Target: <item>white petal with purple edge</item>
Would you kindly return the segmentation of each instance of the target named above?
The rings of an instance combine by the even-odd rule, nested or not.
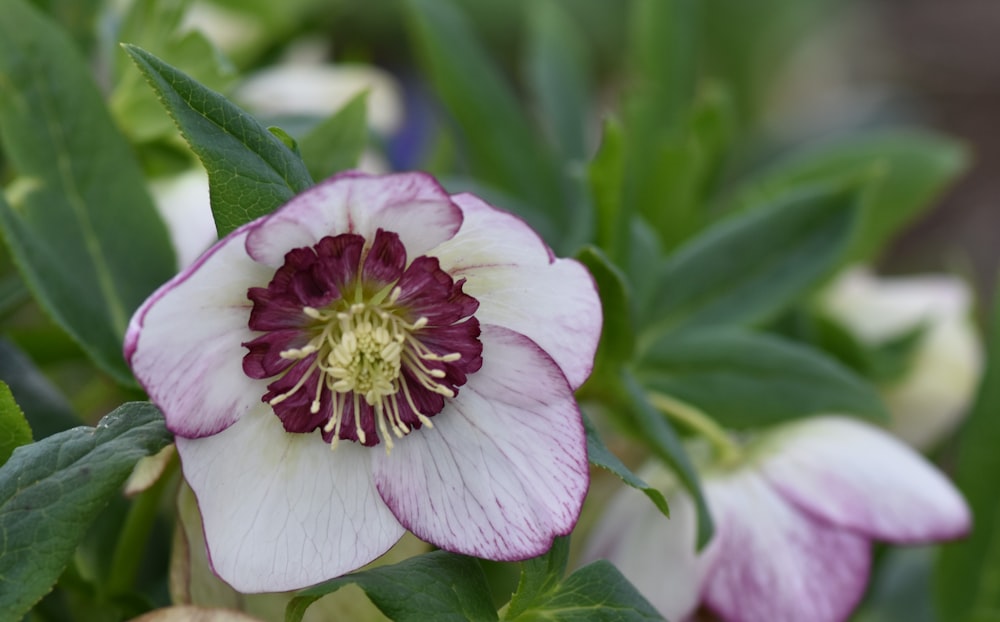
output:
[[[208,251],[190,267],[156,291],[132,317],[125,339],[125,355],[137,379],[164,414],[169,429],[180,436],[199,437],[218,432],[231,424],[260,401],[267,384],[247,377],[242,370],[242,360],[246,351],[242,344],[256,335],[247,328],[251,304],[247,297],[248,286],[267,285],[273,271],[252,261],[245,253],[244,240],[252,224],[237,230]]]
[[[840,622],[846,619],[864,593],[870,565],[869,543],[863,536],[825,524],[787,503],[757,472],[745,471],[732,475],[702,481],[716,524],[717,555],[705,579],[704,603],[728,622]]]
[[[288,434],[267,405],[261,405],[225,431],[204,439],[176,439],[184,474],[198,499],[212,566],[216,573],[236,590],[247,593],[294,590],[344,574],[368,563],[389,549],[404,533],[375,490],[371,475],[371,450],[346,441],[333,452],[318,434]]]
[[[517,217],[494,208],[471,195],[463,194],[452,197],[464,214],[462,227],[456,235],[433,251],[443,269],[456,279],[468,278],[463,290],[478,299],[480,306],[476,314],[480,322],[502,326],[528,336],[550,355],[563,370],[575,391],[591,373],[602,324],[601,306],[593,279],[584,267],[574,260],[555,259],[539,236]]]
[[[330,178],[296,196],[265,220],[247,239],[247,250],[255,260],[276,268],[283,263],[285,255],[290,249],[315,245],[322,237],[355,232],[371,242],[379,227],[397,233],[406,248],[409,260],[422,255],[454,235],[461,225],[461,212],[432,176],[420,173],[403,173],[381,176],[372,176],[356,171],[349,171]]]
[[[496,560],[517,560],[537,556],[549,548],[554,537],[569,533],[575,525],[589,481],[585,437],[580,414],[566,379],[553,361],[528,338],[500,327],[485,325],[482,332],[483,366],[433,420],[433,429],[423,428],[399,440],[390,455],[379,452],[373,461],[377,490],[401,523],[419,537],[446,550]]]
[[[627,488],[617,493],[609,502],[600,522],[588,539],[583,562],[588,563],[597,559],[606,559],[613,563],[622,573],[657,609],[668,620],[684,620],[696,610],[700,600],[703,579],[717,548],[711,542],[701,555],[696,555],[696,539],[697,521],[695,508],[690,496],[681,491],[669,497],[670,518],[665,517],[646,496],[633,489]]]
[[[784,426],[771,439],[761,466],[768,480],[791,502],[821,519],[877,539],[900,543],[914,543],[954,538],[967,533],[971,521],[969,509],[956,488],[937,470],[920,455],[883,430],[851,418],[830,416],[807,419]]]

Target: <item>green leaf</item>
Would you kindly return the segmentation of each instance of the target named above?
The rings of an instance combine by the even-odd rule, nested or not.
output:
[[[625,140],[623,125],[612,116],[604,121],[601,143],[588,167],[588,180],[594,204],[597,223],[595,235],[598,246],[603,249],[612,257],[618,257],[627,246],[630,223],[630,211],[624,203],[625,163]]]
[[[1000,608],[1000,499],[993,474],[1000,473],[1000,417],[996,417],[1000,409],[1000,294],[994,298],[990,331],[987,346],[988,357],[976,400],[958,440],[960,451],[956,452],[956,466],[953,477],[956,484],[964,495],[975,518],[971,534],[962,540],[944,546],[935,569],[934,583],[937,608],[942,620],[957,622],[990,621]]]
[[[676,129],[687,114],[688,107],[693,97],[699,65],[699,37],[700,3],[695,0],[637,0],[632,7],[629,41],[633,47],[629,50],[631,69],[642,99],[643,119],[639,125],[629,128],[643,133],[665,129]]]
[[[670,122],[662,112],[662,104],[651,103],[641,91],[626,107],[624,141],[624,198],[618,198],[617,221],[610,219],[604,210],[604,225],[613,227],[606,235],[611,241],[612,256],[618,260],[627,252],[620,222],[627,222],[637,215],[653,228],[663,247],[674,249],[703,227],[708,215],[705,205],[705,197],[719,169],[731,136],[732,112],[727,92],[716,84],[702,89],[696,100],[685,104],[683,116]],[[608,172],[621,174],[619,161],[618,168]]]
[[[710,218],[710,212],[706,209],[708,196],[722,167],[723,159],[728,152],[734,125],[733,112],[728,92],[718,84],[710,83],[701,89],[694,101],[682,132],[664,139],[650,155],[652,162],[651,179],[644,184],[647,195],[636,196],[640,211],[656,232],[665,248],[675,249],[702,230]]]
[[[312,185],[312,179],[302,161],[287,146],[252,117],[219,94],[203,86],[185,74],[142,49],[126,44],[124,48],[156,91],[193,150],[201,160],[209,176],[212,207],[219,235],[224,236],[241,225],[269,213]]]
[[[93,54],[96,46],[100,44],[97,38],[99,34],[95,26],[107,10],[105,3],[100,0],[36,0],[32,3],[45,14],[53,23],[57,24],[70,36],[78,50],[85,55]]]
[[[35,439],[41,439],[83,424],[82,420],[77,416],[68,400],[36,366],[33,361],[13,344],[5,339],[0,339],[0,376],[8,385],[14,397],[23,409]]]
[[[870,349],[868,355],[868,365],[870,377],[876,382],[887,385],[904,378],[912,368],[919,348],[923,344],[927,335],[928,325],[921,323],[906,331],[887,340]]]
[[[16,448],[32,442],[32,436],[31,429],[21,410],[18,406],[8,385],[0,379],[0,466],[7,462],[10,456]]]
[[[23,410],[36,440],[79,425],[83,423],[75,414],[69,402],[52,383],[35,365],[33,361],[13,344],[5,339],[0,339],[0,377],[4,380]]]
[[[667,465],[677,476],[682,485],[688,490],[695,502],[697,513],[697,546],[699,551],[711,540],[714,530],[712,519],[700,485],[697,473],[684,448],[668,420],[655,409],[647,397],[643,386],[630,371],[622,371],[622,388],[634,423],[653,453]]]
[[[590,88],[588,71],[590,63],[586,45],[573,21],[573,17],[554,2],[536,2],[525,5],[528,12],[528,36],[527,73],[530,85],[544,121],[562,158],[566,160],[582,161],[586,155],[585,139],[589,114]]]
[[[634,199],[638,208],[638,212],[657,234],[665,248],[674,249],[700,227],[704,216],[698,190],[702,176],[702,169],[697,138],[685,131],[682,135],[667,137],[652,146],[648,153],[643,156],[643,162],[634,166],[647,168],[642,178],[636,181]]]
[[[7,619],[16,620],[31,608],[55,583],[80,540],[109,498],[117,492],[140,458],[155,453],[172,441],[159,411],[150,403],[127,403],[103,418],[96,428],[80,427],[63,432],[18,449],[0,471],[0,609]]]
[[[521,563],[521,572],[518,586],[504,615],[504,619],[515,619],[534,604],[539,601],[544,600],[546,593],[556,590],[565,573],[569,556],[569,536],[554,539],[552,548],[546,553]]]
[[[833,17],[839,6],[831,2],[802,2],[798,0],[756,0],[752,3],[740,2],[724,2],[702,3],[710,9],[703,11],[703,36],[702,73],[717,77],[731,87],[742,126],[751,126],[758,116],[759,109],[772,105],[776,78],[780,77],[788,65],[789,55],[798,48],[800,41],[816,35]]]
[[[130,148],[113,123],[90,76],[90,66],[82,60],[65,34],[21,0],[8,0],[0,14],[0,137],[7,162],[17,176],[0,202],[0,223],[6,243],[26,282],[43,308],[99,365],[123,383],[132,383],[132,376],[124,360],[121,345],[130,315],[155,288],[174,275],[175,263],[167,233],[146,190],[141,171]]]
[[[700,184],[708,187],[718,174],[736,136],[737,130],[736,110],[730,91],[725,84],[710,81],[699,92],[689,120],[690,131],[696,140],[698,157],[700,162]],[[703,195],[707,188],[702,188]]]
[[[556,247],[564,232],[556,223],[569,222],[561,184],[562,177],[546,145],[541,143],[521,108],[517,98],[478,40],[471,26],[451,0],[409,0],[410,26],[422,60],[437,93],[459,125],[473,176],[482,181],[523,200],[538,212],[528,212],[529,223]]]
[[[815,312],[800,308],[794,308],[770,327],[774,332],[792,340],[805,343],[817,348],[830,355],[849,368],[869,379],[873,379],[872,356],[871,348],[865,344],[843,324],[823,311]]]
[[[110,44],[125,41],[142,48],[171,64],[183,68],[192,77],[208,87],[219,90],[226,88],[234,79],[235,71],[202,33],[196,30],[181,31],[184,18],[192,2],[188,0],[145,0],[130,3],[118,30]],[[123,130],[137,143],[155,140],[175,131],[174,125],[153,91],[146,85],[141,73],[135,69],[124,54],[114,58],[117,81],[110,97],[110,106]]]
[[[734,329],[725,330],[712,329],[666,336],[656,341],[642,354],[638,364],[637,376],[644,386],[678,398],[695,406],[727,428],[748,429],[768,425],[795,418],[822,413],[840,413],[875,420],[886,420],[888,416],[875,389],[852,372],[818,350],[773,336]]]
[[[865,196],[865,207],[853,253],[856,258],[867,258],[877,254],[891,237],[932,205],[934,201],[968,166],[968,154],[964,146],[950,138],[930,133],[910,131],[872,135],[868,134],[808,148],[789,155],[744,183],[735,193],[730,203],[737,208],[746,208],[768,202],[798,186],[820,182],[835,182],[867,174],[871,188]]]
[[[786,333],[794,339],[807,342],[819,348],[879,386],[889,386],[905,378],[916,361],[916,356],[926,337],[928,326],[923,322],[878,343],[866,343],[836,319],[821,313],[814,316],[797,317],[792,332]]]
[[[934,611],[932,576],[937,550],[933,545],[916,546],[889,547],[878,556],[863,605],[851,618],[852,622],[947,622],[946,618],[938,618]]]
[[[564,579],[569,553],[569,537],[556,538],[551,550],[544,555],[522,562],[519,585],[503,615],[503,620],[524,622],[548,620],[553,621],[603,621],[662,620],[653,606],[609,563],[601,561],[582,568]]]
[[[636,166],[648,168],[648,179],[637,181],[635,199],[639,212],[656,232],[665,248],[674,249],[701,230],[709,218],[706,197],[718,174],[732,138],[734,123],[732,105],[727,91],[718,84],[710,83],[700,90],[681,126],[676,131],[664,133],[658,142],[649,145],[649,153],[632,155],[644,159]]]
[[[22,278],[16,272],[0,277],[0,321],[12,314],[31,299],[30,291],[26,287]],[[0,252],[4,252],[1,248]]]
[[[586,431],[588,455],[589,462],[593,465],[604,469],[619,477],[625,484],[644,493],[667,518],[670,514],[668,504],[662,492],[652,487],[634,473],[614,454],[606,447],[590,420],[585,415],[584,422]]]
[[[287,132],[281,128],[276,126],[270,126],[266,128],[271,134],[277,138],[294,154],[299,157],[301,157],[297,141]]]
[[[548,590],[535,594],[531,603],[525,603],[515,612],[513,605],[504,620],[523,622],[547,621],[566,622],[633,622],[664,619],[656,610],[639,592],[612,564],[604,560],[600,560],[578,570],[561,582]]]
[[[367,140],[366,104],[368,92],[364,91],[355,96],[334,114],[322,122],[300,141],[299,146],[304,160],[314,180],[325,179],[333,174],[356,166],[366,146]]]
[[[631,213],[640,214],[651,224],[668,247],[675,246],[678,231],[692,228],[698,206],[693,199],[693,192],[699,172],[699,164],[694,152],[696,145],[690,134],[689,122],[699,63],[699,39],[700,3],[695,0],[640,0],[631,6],[629,38],[629,70],[632,86],[623,105],[626,145],[626,173],[624,205],[630,212],[625,218],[631,221]],[[620,259],[627,248],[616,248],[612,253],[612,259]]]
[[[660,289],[660,267],[666,265],[667,259],[658,236],[647,223],[640,218],[632,218],[629,228],[630,236],[627,240],[626,254],[623,260],[626,267],[627,280],[634,294],[637,327],[644,314],[642,312],[651,310],[652,301]],[[648,319],[643,320],[648,324]]]
[[[587,246],[577,254],[577,259],[585,265],[596,281],[602,304],[604,323],[599,346],[597,358],[611,363],[629,360],[633,351],[635,339],[634,313],[630,290],[622,272],[596,247]]]
[[[720,222],[689,242],[672,255],[660,273],[658,293],[645,310],[646,322],[654,322],[653,334],[715,325],[760,323],[772,317],[838,267],[849,247],[857,215],[857,193],[838,188],[821,187],[799,190],[768,206]]]
[[[486,621],[498,619],[483,572],[476,559],[441,551],[436,551],[389,566],[383,566],[355,573],[300,591],[290,602],[286,610],[286,622],[300,622],[308,606],[322,597],[352,583],[359,585],[378,608],[387,616],[397,622],[423,622],[427,620],[463,622],[471,620]]]

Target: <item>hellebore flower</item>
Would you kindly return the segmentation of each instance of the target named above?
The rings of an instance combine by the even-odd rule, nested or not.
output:
[[[213,570],[240,592],[293,590],[354,570],[384,553],[407,530],[443,549],[495,560],[518,560],[538,555],[574,527],[589,481],[584,431],[573,393],[590,374],[601,325],[600,303],[591,277],[577,261],[556,259],[538,236],[520,220],[468,194],[449,196],[431,177],[416,172],[378,177],[350,171],[333,177],[299,195],[272,214],[236,229],[149,298],[133,317],[124,343],[126,359],[175,434],[184,473],[198,500]]]
[[[880,278],[863,268],[856,268],[842,273],[820,296],[820,304],[824,311],[840,322],[863,343],[876,347],[915,329],[923,329],[911,363],[901,377],[892,380],[882,388],[883,397],[892,415],[891,431],[917,449],[928,449],[952,431],[967,411],[982,372],[984,355],[970,316],[972,298],[968,285],[957,278],[944,275]]]
[[[696,515],[692,500],[658,464],[644,477],[668,493],[672,517],[668,521],[642,496],[623,491],[612,501],[588,543],[586,558],[606,558],[616,565],[669,620],[686,620],[702,605],[727,622],[838,622],[847,618],[862,596],[868,579],[871,540],[909,544],[951,539],[964,535],[971,525],[968,507],[951,483],[918,454],[880,428],[845,417],[826,416],[796,421],[774,429],[748,448],[746,460],[736,467],[717,467],[702,473],[702,486],[716,527],[715,535],[700,555],[695,552]]]

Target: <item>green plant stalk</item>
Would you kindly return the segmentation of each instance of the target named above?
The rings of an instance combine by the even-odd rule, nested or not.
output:
[[[135,498],[127,515],[113,554],[111,568],[108,580],[107,593],[112,596],[124,595],[132,591],[139,566],[142,560],[148,539],[154,523],[164,490],[173,482],[179,461],[176,454],[168,463],[155,483]]]
[[[740,461],[743,455],[743,450],[737,442],[717,423],[706,414],[691,405],[664,394],[655,391],[648,394],[650,402],[668,417],[682,423],[710,442],[720,462],[725,465],[735,464]]]

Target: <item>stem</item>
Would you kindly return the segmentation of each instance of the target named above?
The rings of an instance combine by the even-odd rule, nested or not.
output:
[[[147,541],[157,515],[163,491],[172,480],[178,464],[178,460],[175,454],[154,484],[135,497],[126,517],[121,533],[114,550],[108,584],[107,593],[111,595],[120,595],[129,593],[132,589],[141,562],[146,549]]]
[[[741,459],[743,452],[741,448],[720,425],[703,412],[691,405],[664,394],[656,392],[650,392],[648,396],[652,404],[670,418],[679,421],[709,441],[712,445],[720,461],[725,464],[732,464],[737,462]]]

